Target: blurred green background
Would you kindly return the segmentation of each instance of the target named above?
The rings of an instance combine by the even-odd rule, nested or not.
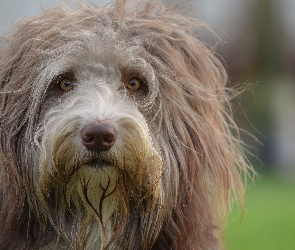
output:
[[[294,250],[295,246],[295,203],[294,194],[295,186],[294,182],[283,180],[274,175],[270,175],[268,173],[261,176],[256,182],[256,184],[248,187],[247,193],[245,210],[243,214],[236,206],[233,208],[228,220],[226,227],[226,245],[228,250]]]
[[[215,46],[216,53],[222,60],[229,74],[229,85],[235,87],[245,83],[250,83],[249,90],[244,92],[236,101],[236,119],[239,126],[255,136],[256,140],[244,133],[243,138],[249,146],[249,150],[253,156],[249,156],[250,161],[258,173],[257,178],[253,181],[249,182],[247,188],[245,209],[242,220],[240,211],[234,205],[226,226],[226,245],[229,250],[295,250],[295,0],[198,0],[191,3],[189,9],[193,15],[209,24],[220,38],[216,44],[216,38],[204,31],[200,32],[199,37],[210,46]],[[8,29],[17,18],[34,15],[41,12],[41,6],[46,7],[62,2],[58,0],[1,0],[0,17],[0,34]],[[92,0],[100,5],[104,5],[110,1],[107,0]],[[163,0],[168,5],[172,4],[172,0]]]

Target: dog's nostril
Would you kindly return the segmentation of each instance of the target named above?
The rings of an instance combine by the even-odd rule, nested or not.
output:
[[[116,138],[117,134],[115,128],[111,123],[101,122],[102,123],[94,124],[89,124],[84,127],[81,131],[81,137],[83,145],[89,150],[96,152],[100,152],[107,151],[113,147],[116,141]]]
[[[102,138],[104,139],[102,139],[104,143],[111,143],[114,141],[114,137],[113,134],[109,134],[104,137]]]
[[[91,135],[87,134],[86,133],[83,137],[83,140],[87,143],[89,143],[95,140],[95,137]]]

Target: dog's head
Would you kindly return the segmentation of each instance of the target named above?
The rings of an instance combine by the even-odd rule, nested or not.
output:
[[[226,73],[214,54],[195,38],[199,23],[164,9],[161,5],[151,2],[133,4],[118,0],[113,7],[99,8],[93,5],[79,5],[77,9],[59,6],[29,20],[19,22],[3,40],[0,55],[0,138],[1,142],[0,149],[0,221],[5,229],[0,235],[1,245],[12,246],[11,237],[20,247],[64,247],[81,248],[151,249],[210,249],[216,247],[215,233],[226,211],[232,190],[241,195],[243,191],[238,170],[246,168],[238,137],[238,131],[231,117],[230,94],[226,86]]]

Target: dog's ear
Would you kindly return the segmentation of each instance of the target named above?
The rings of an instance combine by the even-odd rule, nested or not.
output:
[[[167,227],[163,232],[166,243],[159,240],[159,246],[166,250],[165,245],[169,241],[172,246],[181,245],[188,250],[194,248],[193,244],[200,243],[200,249],[217,248],[213,245],[205,245],[215,242],[213,233],[221,223],[225,221],[232,193],[241,199],[244,191],[239,171],[246,171],[247,167],[239,138],[239,131],[232,118],[230,99],[233,92],[227,86],[227,76],[223,66],[211,50],[196,38],[198,29],[203,28],[203,24],[199,22],[166,10],[162,6],[149,4],[139,15],[142,19],[130,21],[129,26],[133,38],[140,41],[145,50],[144,56],[152,65],[159,82],[159,91],[154,110],[158,108],[158,123],[156,128],[160,128],[160,137],[157,133],[157,138],[162,139],[162,150],[166,163],[164,187],[171,199],[171,205],[174,209],[173,215],[168,220]],[[213,217],[217,213],[219,217]]]

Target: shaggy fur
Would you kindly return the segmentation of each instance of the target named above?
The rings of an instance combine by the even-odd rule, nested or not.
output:
[[[2,37],[0,52],[0,210],[0,249],[200,249],[218,249],[220,244],[218,239],[228,210],[232,194],[241,198],[244,190],[239,173],[247,169],[241,147],[238,130],[231,117],[230,97],[231,91],[226,88],[226,74],[220,62],[194,35],[201,24],[169,10],[154,2],[128,2],[117,0],[113,5],[102,8],[89,4],[80,4],[75,8],[60,6],[49,10],[34,18],[19,21],[9,33]],[[89,125],[94,126],[102,123],[115,129],[115,145],[103,150],[90,150],[83,142],[83,130]],[[134,89],[134,83],[140,84]]]

